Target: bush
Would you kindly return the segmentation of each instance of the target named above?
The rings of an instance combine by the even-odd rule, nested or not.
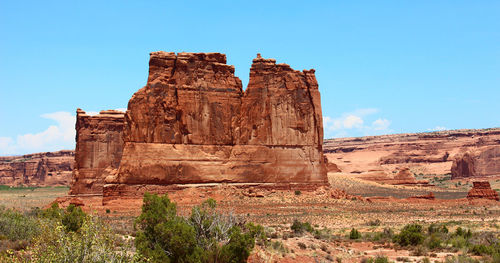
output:
[[[313,233],[314,229],[309,222],[305,222],[303,223],[295,219],[291,227],[291,231],[292,229],[295,233],[300,234],[304,233],[305,231]]]
[[[299,190],[295,190],[294,193],[296,195],[301,195],[301,191]]]
[[[47,220],[41,221],[41,234],[34,238],[33,245],[29,247],[28,253],[11,254],[0,257],[0,262],[80,262],[84,263],[99,262],[134,262],[133,258],[127,254],[127,250],[131,250],[130,246],[124,246],[121,251],[115,251],[116,236],[110,232],[109,227],[105,225],[95,217],[90,216],[86,217],[78,232],[70,231],[66,231],[64,226],[59,221]]]
[[[245,262],[254,246],[256,238],[262,238],[264,232],[262,227],[251,224],[246,225],[244,229],[237,225],[235,218],[231,215],[224,215],[216,212],[216,205],[215,200],[209,199],[199,206],[194,207],[190,217],[186,219],[177,215],[176,205],[166,196],[153,195],[145,193],[141,214],[136,220],[135,226],[138,230],[135,242],[138,252],[143,256],[154,262]]]
[[[82,210],[80,207],[75,206],[71,203],[67,208],[65,213],[63,215],[61,221],[67,231],[71,231],[75,232],[79,230],[85,221],[86,215]]]
[[[11,241],[27,240],[28,241],[41,232],[39,222],[36,218],[26,216],[23,214],[14,210],[3,208],[5,207],[0,207],[0,236]]]
[[[429,249],[434,249],[441,248],[441,245],[442,241],[438,234],[437,233],[433,233],[429,238],[429,239],[426,244]]]
[[[361,238],[361,235],[357,229],[353,228],[352,228],[350,232],[349,238],[355,240],[353,239],[357,239]]]
[[[383,256],[378,256],[375,258],[363,258],[361,261],[361,262],[366,263],[387,263],[389,262],[387,257]]]
[[[430,225],[429,225],[428,229],[428,233],[431,234],[436,233],[440,233],[447,234],[449,232],[448,228],[444,225],[439,225],[434,223]]]
[[[418,224],[409,224],[404,227],[399,234],[394,236],[392,241],[402,246],[415,246],[423,243],[423,242],[425,238],[423,234],[422,233],[422,226]]]

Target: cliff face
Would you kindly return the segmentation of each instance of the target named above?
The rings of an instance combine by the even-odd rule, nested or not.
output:
[[[0,185],[4,185],[15,186],[19,185],[42,186],[58,186],[69,185],[71,181],[71,176],[74,160],[74,151],[63,151],[39,153],[17,156],[0,157]]]
[[[234,75],[234,67],[226,64],[226,56],[218,53],[178,53],[155,52],[151,54],[148,82],[146,86],[135,93],[129,102],[125,117],[124,146],[118,174],[107,178],[104,196],[140,195],[147,189],[160,189],[165,185],[203,183],[239,183],[266,184],[275,187],[288,187],[295,185],[310,187],[327,184],[326,169],[322,152],[323,131],[319,90],[313,70],[300,72],[292,69],[287,64],[276,64],[275,60],[258,57],[253,61],[248,89],[243,93],[241,81]]]
[[[500,175],[500,128],[495,129],[473,130],[460,130],[413,134],[403,134],[333,139],[325,140],[324,150],[330,162],[334,163],[344,172],[361,176],[376,172],[386,176],[399,171],[402,167],[407,168],[414,174],[450,174],[454,177],[462,177],[494,175]]]
[[[495,175],[500,175],[500,146],[487,146],[485,147],[479,147],[465,150],[463,154],[458,154],[454,159],[451,171],[453,178],[470,177],[479,177]]]
[[[75,165],[73,173],[73,181],[71,185],[70,194],[102,194],[104,181],[105,178],[108,174],[113,173],[113,169],[117,169],[120,163],[121,156],[123,149],[123,129],[124,113],[112,110],[102,111],[96,116],[87,115],[82,109],[77,109],[76,134]]]

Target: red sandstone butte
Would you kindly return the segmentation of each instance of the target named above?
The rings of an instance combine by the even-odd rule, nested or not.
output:
[[[112,110],[102,111],[98,114],[94,116],[86,114],[83,110],[77,108],[76,133],[75,166],[73,172],[73,180],[70,191],[71,195],[80,194],[97,194],[102,195],[104,180],[108,175],[112,174],[112,170],[117,169],[120,163],[123,146],[123,138],[122,134],[123,130],[124,114],[123,112]]]
[[[468,193],[467,198],[470,199],[475,199],[479,198],[488,199],[499,201],[499,196],[497,192],[495,190],[491,189],[490,185],[488,181],[475,181],[472,188]]]
[[[152,52],[150,56],[148,81],[146,86],[135,93],[129,102],[123,125],[123,155],[116,137],[109,137],[111,127],[119,137],[119,118],[110,125],[101,124],[102,119],[93,121],[92,117],[78,118],[75,183],[71,190],[73,194],[90,192],[99,192],[101,183],[105,176],[104,196],[106,200],[127,196],[141,196],[145,191],[162,192],[182,185],[195,184],[228,183],[244,186],[255,186],[275,188],[298,188],[309,189],[328,184],[325,161],[322,150],[323,138],[322,114],[318,86],[313,70],[295,71],[287,64],[276,64],[275,59],[265,59],[259,56],[253,60],[248,87],[243,91],[241,81],[234,74],[234,67],[226,64],[226,55],[218,53],[182,53]],[[97,173],[106,171],[104,176]]]
[[[74,156],[74,152],[69,150],[61,150],[63,151],[28,154],[20,156],[12,156],[0,157],[0,185],[18,186],[19,185],[42,186],[60,186],[69,185],[71,181],[71,176],[73,168]]]

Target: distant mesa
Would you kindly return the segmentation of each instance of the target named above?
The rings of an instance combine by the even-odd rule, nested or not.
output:
[[[63,151],[38,153],[16,156],[0,157],[0,185],[17,186],[62,186],[69,185],[71,181],[74,159],[74,152],[69,150],[61,150]]]
[[[412,179],[407,173],[399,175],[401,168],[408,168],[412,174],[432,176],[436,175],[445,176],[451,175],[452,179],[461,178],[478,178],[488,176],[500,176],[500,128],[493,128],[489,129],[467,130],[454,130],[434,132],[386,135],[351,138],[326,139],[324,143],[324,151],[329,163],[334,163],[343,173],[364,179],[381,182],[390,183],[386,180],[401,179],[411,183]]]
[[[275,59],[264,59],[259,55],[253,60],[248,87],[243,91],[241,82],[234,74],[234,67],[226,64],[226,55],[218,53],[169,53],[159,51],[150,54],[148,85],[135,93],[129,101],[127,112],[104,111],[92,117],[77,109],[77,141],[75,160],[74,180],[71,189],[71,195],[102,194],[105,200],[111,200],[116,198],[141,196],[145,191],[164,192],[173,187],[196,184],[227,183],[275,188],[314,189],[328,184],[326,163],[323,154],[323,129],[320,96],[314,70],[295,71],[287,64],[276,64]]]

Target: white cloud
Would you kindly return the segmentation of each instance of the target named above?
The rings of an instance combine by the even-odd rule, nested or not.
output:
[[[15,141],[12,137],[0,137],[0,155],[19,154],[23,154],[36,152],[55,151],[63,149],[73,149],[75,144],[75,116],[70,114],[69,112],[56,112],[54,113],[42,114],[41,117],[55,121],[56,125],[52,125],[42,132],[31,134],[33,133],[18,135]]]
[[[447,130],[447,128],[443,126],[437,126],[435,127],[427,130],[430,131],[442,131]]]
[[[372,116],[379,112],[379,110],[375,108],[364,108],[362,109],[358,109],[352,112],[343,113],[340,117],[334,118],[327,116],[323,118],[324,122],[325,138],[338,137],[360,136],[373,135],[388,133],[392,131],[390,128],[391,121],[383,118],[379,118],[370,123],[370,125],[365,124],[370,116]]]
[[[115,109],[115,110],[123,112],[126,112],[127,110],[127,108],[119,108]]]

